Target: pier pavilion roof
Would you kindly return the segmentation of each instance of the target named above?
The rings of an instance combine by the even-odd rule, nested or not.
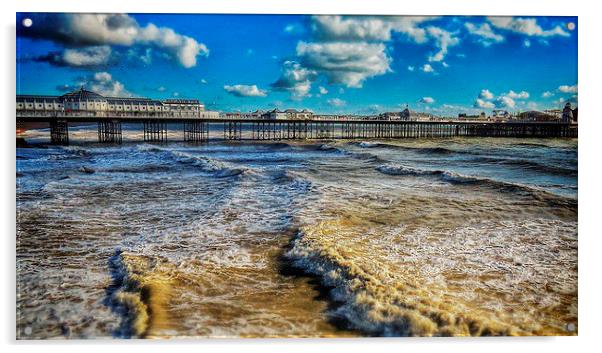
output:
[[[63,100],[81,101],[92,100],[106,100],[106,98],[99,94],[91,91],[85,90],[82,86],[81,88],[75,91],[67,93],[60,97]]]

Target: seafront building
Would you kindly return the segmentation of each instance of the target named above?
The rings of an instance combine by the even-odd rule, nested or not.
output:
[[[82,88],[75,91],[59,96],[27,95],[16,95],[16,113],[21,116],[62,116],[117,117],[140,116],[173,117],[195,117],[207,119],[219,119],[219,113],[215,111],[206,111],[204,105],[196,99],[174,99],[158,100],[147,98],[106,97],[94,92]]]
[[[262,119],[269,120],[312,120],[315,116],[313,112],[309,110],[305,109],[301,110],[291,109],[282,110],[276,109],[267,111],[259,110],[252,112],[247,113],[239,112],[231,112],[221,113],[222,117],[226,118],[235,119],[249,119],[258,120]]]

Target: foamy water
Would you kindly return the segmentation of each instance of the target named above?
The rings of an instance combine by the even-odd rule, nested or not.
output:
[[[374,335],[562,335],[577,334],[577,140],[491,139],[467,139],[237,143],[211,142],[205,145],[128,143],[114,147],[76,141],[94,132],[82,128],[72,129],[74,146],[64,147],[17,148],[17,332],[19,338],[180,337],[319,337]],[[48,131],[29,131],[28,142],[42,141]]]

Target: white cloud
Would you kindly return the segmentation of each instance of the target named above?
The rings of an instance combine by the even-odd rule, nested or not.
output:
[[[301,65],[326,75],[330,84],[343,84],[348,87],[361,88],[364,80],[390,71],[389,65],[391,59],[385,54],[385,46],[381,43],[376,44],[361,42],[337,42],[311,43],[299,42],[296,49],[297,54],[301,61]]]
[[[523,42],[523,46],[527,48],[529,48],[531,45],[531,41],[529,39],[525,39]]]
[[[239,84],[235,85],[225,85],[224,88],[225,91],[235,96],[240,97],[264,97],[268,94],[266,91],[258,88],[257,85],[242,85]]]
[[[338,98],[331,98],[333,99],[328,99],[327,102],[330,105],[336,107],[341,107],[346,105],[346,101],[342,100]]]
[[[161,86],[157,88],[157,91],[161,92],[165,92],[166,90],[167,89],[163,86]]]
[[[477,41],[485,46],[489,46],[495,43],[500,43],[505,39],[501,34],[495,33],[491,27],[488,23],[483,23],[479,25],[474,24],[469,22],[465,23],[466,28],[471,35],[478,37]]]
[[[567,85],[562,85],[558,87],[558,91],[562,92],[563,93],[576,93],[578,92],[578,88],[577,84],[571,86]]]
[[[397,32],[402,33],[417,43],[423,43],[427,41],[425,29],[418,26],[421,24],[434,19],[437,17],[413,16],[381,16],[377,17],[367,16],[341,16],[321,15],[312,17],[312,27],[315,34],[318,39],[328,41],[347,41],[351,40],[374,41],[389,41],[391,38],[391,32]]]
[[[435,100],[431,97],[422,97],[419,101],[420,103],[431,104],[435,102]]]
[[[424,64],[421,68],[422,71],[426,73],[433,73],[434,71],[433,67],[429,64]]]
[[[304,31],[303,27],[300,24],[296,23],[292,23],[287,25],[286,25],[284,29],[284,32],[292,35],[299,34],[303,33]]]
[[[512,91],[514,90],[510,90],[509,92],[502,94],[502,96],[506,96],[513,99],[526,99],[530,96],[528,92],[524,91],[518,92],[519,93]]]
[[[47,62],[52,65],[59,66],[64,66],[84,68],[93,68],[108,65],[112,54],[111,46],[90,46],[92,47],[78,48],[72,48],[66,49],[61,52],[51,52],[46,55],[40,56],[34,59],[36,61],[43,62]]]
[[[317,72],[303,67],[297,62],[291,61],[287,61],[283,63],[282,76],[270,86],[277,91],[288,91],[293,99],[300,99],[308,95],[311,88],[312,81],[314,81],[317,76]]]
[[[446,68],[449,68],[450,65],[445,62],[442,62],[442,66]]]
[[[111,48],[108,46],[96,46],[80,49],[66,49],[62,54],[62,60],[67,64],[71,66],[97,66],[107,64],[111,55]]]
[[[544,98],[548,98],[553,96],[554,94],[553,92],[547,91],[543,93],[542,96]]]
[[[66,13],[64,14],[37,14],[32,16],[37,25],[29,28],[18,27],[21,36],[50,40],[72,47],[81,47],[114,45],[130,47],[138,45],[155,47],[178,61],[182,66],[189,68],[196,65],[197,56],[207,56],[209,51],[205,45],[190,37],[176,33],[173,29],[166,27],[158,27],[151,22],[142,28],[134,18],[124,14],[99,14],[77,13]]]
[[[92,75],[86,77],[77,83],[79,87],[82,86],[89,90],[100,94],[104,96],[113,97],[128,97],[132,95],[129,91],[127,91],[122,83],[116,80],[114,80],[111,74],[107,72],[97,72]]]
[[[408,71],[409,71],[413,72],[415,69],[415,67],[413,66],[409,66],[407,67]]]
[[[202,84],[206,84],[209,82],[207,80],[203,78],[203,79],[200,80],[200,83]]]
[[[322,95],[328,94],[328,90],[324,87],[320,86],[319,89],[319,93]]]
[[[494,96],[492,92],[487,89],[482,89],[478,96],[480,99],[489,100],[493,99]]]
[[[495,106],[495,104],[493,103],[480,98],[477,98],[473,105],[475,109],[476,108],[489,109],[493,109]]]
[[[497,17],[488,17],[489,22],[496,28],[507,30],[529,36],[547,37],[558,36],[563,36],[567,37],[571,35],[559,25],[551,29],[545,30],[538,24],[536,18]]]
[[[430,26],[427,30],[428,35],[434,39],[439,50],[438,52],[428,57],[430,62],[438,62],[443,60],[448,52],[448,48],[457,45],[460,41],[458,37],[454,37],[452,33],[442,29],[438,27]]]
[[[511,109],[516,107],[516,102],[511,97],[507,96],[499,96],[495,101],[495,106],[499,108],[507,108]]]

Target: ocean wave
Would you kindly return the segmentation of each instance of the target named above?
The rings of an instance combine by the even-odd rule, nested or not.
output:
[[[113,283],[109,291],[109,303],[113,310],[122,316],[122,323],[117,334],[124,337],[129,337],[133,336],[142,338],[152,336],[166,325],[168,321],[166,307],[171,294],[173,266],[165,260],[132,254],[119,251],[109,260],[109,266],[113,276]]]
[[[548,335],[561,333],[566,322],[550,313],[544,318],[533,313],[532,298],[541,298],[528,293],[520,294],[518,299],[496,297],[496,292],[521,291],[521,285],[506,276],[494,276],[488,279],[479,279],[500,266],[506,273],[518,271],[527,283],[541,283],[541,277],[550,278],[532,263],[546,263],[556,256],[560,257],[556,266],[564,266],[575,261],[573,246],[577,238],[559,239],[550,233],[550,226],[562,228],[562,232],[573,233],[572,224],[545,223],[542,229],[528,227],[525,235],[525,224],[507,223],[508,229],[502,228],[497,223],[453,230],[440,238],[428,231],[414,233],[396,228],[383,232],[361,228],[361,220],[340,218],[320,222],[301,228],[285,255],[292,265],[318,277],[329,292],[334,303],[338,303],[331,315],[346,320],[351,326],[369,334],[385,336],[421,336]],[[545,284],[536,288],[545,292],[546,302],[538,302],[537,306],[554,308],[554,296],[570,295],[575,289],[569,285],[575,281],[569,277],[563,278],[566,284],[554,282],[556,292],[549,294]],[[491,236],[512,243],[505,248],[503,243],[491,248]],[[493,260],[501,251],[512,261]],[[537,239],[542,249],[530,250],[533,239]],[[550,251],[562,246],[562,253],[554,256]],[[453,283],[462,283],[470,288],[447,286]],[[394,238],[406,246],[396,248],[397,242],[391,243]],[[489,291],[491,284],[500,287]],[[453,279],[454,270],[460,277]],[[449,252],[458,252],[454,258]],[[469,268],[462,267],[465,261]]]
[[[532,160],[525,159],[503,158],[495,158],[482,156],[472,159],[471,162],[483,163],[501,165],[513,167],[517,167],[544,173],[566,176],[577,176],[577,170],[575,169],[567,168],[559,166],[549,165],[545,165]]]
[[[86,174],[92,174],[96,172],[96,170],[90,167],[85,166],[81,166],[78,170],[80,172]]]
[[[130,166],[114,167],[103,170],[103,172],[116,173],[131,173],[135,174],[140,173],[154,173],[167,172],[172,169],[169,165],[152,164],[147,165],[135,166]]]
[[[383,336],[435,336],[506,335],[529,334],[518,329],[493,320],[468,316],[460,305],[453,307],[446,303],[438,303],[436,298],[428,298],[428,293],[419,289],[416,283],[389,283],[387,270],[383,268],[378,269],[365,266],[355,260],[351,248],[343,249],[335,244],[343,221],[325,221],[315,225],[302,229],[292,243],[292,248],[285,254],[294,266],[321,278],[322,284],[329,288],[332,299],[341,304],[332,315],[345,319],[354,327],[366,333]]]
[[[147,144],[140,144],[135,146],[138,151],[145,152],[162,152],[166,150],[159,147]]]
[[[472,152],[451,149],[442,147],[415,147],[403,146],[378,142],[371,142],[363,141],[361,142],[349,142],[349,144],[358,146],[362,148],[383,148],[410,151],[427,154],[432,154],[441,155],[458,153],[459,154],[474,153]]]
[[[184,164],[193,165],[199,167],[204,172],[216,177],[230,177],[239,175],[245,173],[248,169],[242,168],[234,167],[225,162],[198,155],[194,155],[180,151],[169,151],[175,158],[177,162]]]
[[[70,159],[87,158],[91,157],[91,152],[83,147],[75,146],[62,146],[64,147],[59,147],[59,151],[67,153],[53,154],[49,154],[47,158],[50,160],[65,160]]]
[[[467,185],[473,185],[487,187],[500,191],[527,194],[541,201],[546,201],[553,204],[572,207],[576,207],[577,201],[571,198],[560,196],[538,188],[521,184],[506,182],[484,177],[471,176],[444,170],[436,170],[422,169],[399,165],[389,165],[376,166],[376,170],[384,174],[401,176],[405,175],[420,176],[430,176],[439,178],[440,180],[454,184]]]

